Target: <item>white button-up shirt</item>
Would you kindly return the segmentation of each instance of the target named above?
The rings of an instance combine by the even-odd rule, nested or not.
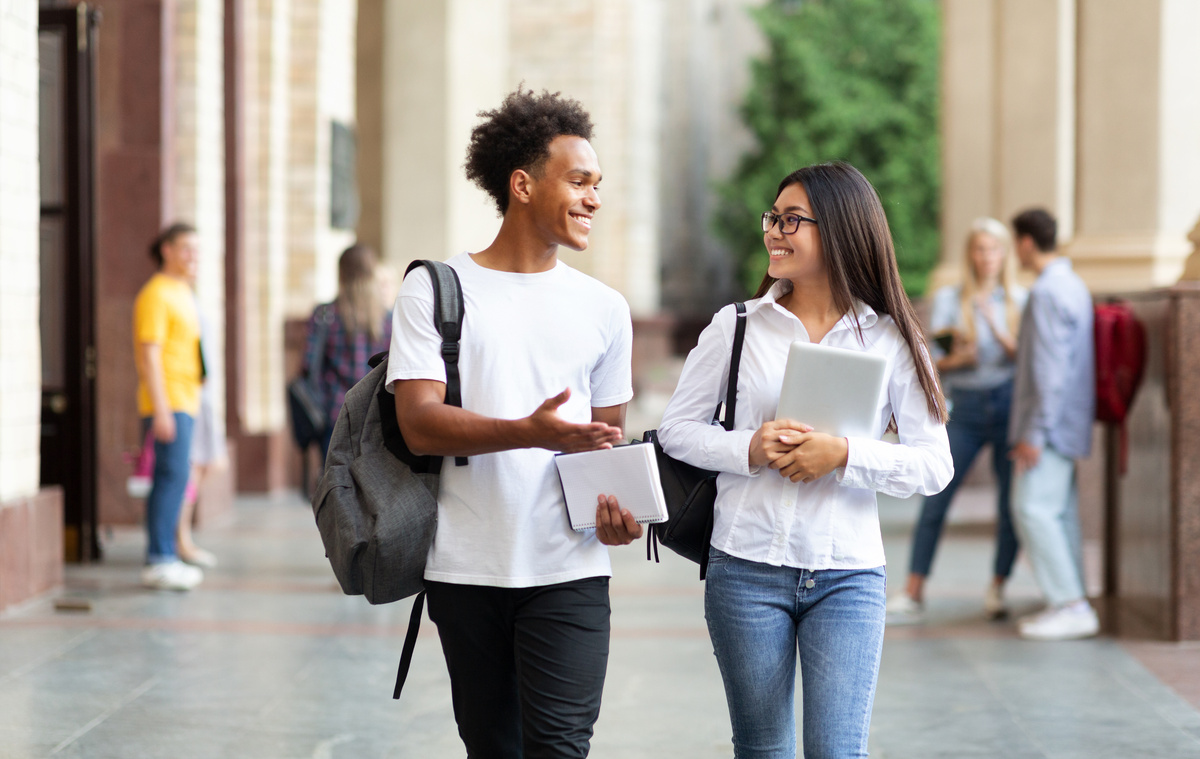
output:
[[[877,413],[877,434],[871,438],[849,438],[848,465],[810,483],[793,483],[773,469],[749,467],[749,448],[753,435],[764,422],[775,419],[790,343],[810,338],[800,319],[775,301],[791,289],[791,283],[781,279],[763,298],[747,301],[747,323],[738,384],[735,427],[731,432],[710,423],[715,409],[725,395],[736,316],[732,305],[717,313],[686,360],[678,386],[666,410],[658,435],[667,454],[693,465],[719,472],[714,531],[711,545],[734,556],[758,562],[817,570],[879,567],[885,563],[875,491],[899,497],[936,494],[951,481],[953,467],[945,426],[931,416],[910,349],[889,315],[881,316],[861,301],[820,340],[824,345],[870,352],[887,357],[885,387]],[[899,444],[881,440],[893,415],[898,429]],[[861,328],[862,342],[855,327],[855,319]]]

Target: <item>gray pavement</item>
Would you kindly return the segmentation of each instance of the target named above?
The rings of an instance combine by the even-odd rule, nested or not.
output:
[[[185,594],[144,591],[137,584],[143,539],[139,529],[115,529],[104,539],[107,558],[101,565],[69,567],[62,597],[90,605],[90,611],[57,611],[51,597],[0,616],[0,759],[37,757],[333,759],[337,757],[462,757],[449,703],[449,688],[434,628],[426,619],[405,693],[397,703],[390,696],[410,602],[377,607],[339,593],[327,565],[306,503],[289,498],[240,498],[230,523],[198,533],[197,539],[223,561],[198,590]],[[872,728],[872,757],[1002,757],[1071,759],[1200,757],[1200,713],[1118,642],[1107,638],[1067,643],[1031,643],[1016,639],[1011,623],[986,622],[979,607],[991,563],[985,494],[957,506],[929,586],[930,620],[917,628],[889,628]],[[608,680],[592,757],[730,757],[729,722],[702,615],[702,591],[694,566],[670,554],[647,564],[642,544],[614,551],[613,634]],[[892,587],[902,581],[915,502],[885,501],[881,506]],[[1037,609],[1037,591],[1024,564],[1012,581],[1012,599],[1018,611]],[[1164,643],[1157,653],[1195,664],[1200,648]]]

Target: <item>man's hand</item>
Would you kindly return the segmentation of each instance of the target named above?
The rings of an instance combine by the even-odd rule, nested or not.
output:
[[[792,436],[797,437],[812,430],[810,426],[791,420],[766,421],[755,433],[751,441],[749,451],[749,466],[754,467],[767,466],[795,448],[795,443],[784,440]]]
[[[602,422],[592,422],[585,424],[576,424],[565,421],[556,412],[570,397],[569,387],[557,395],[544,401],[533,414],[525,419],[529,429],[529,436],[533,446],[561,452],[575,452],[609,448],[622,441],[622,429]]]
[[[176,436],[176,427],[174,415],[170,413],[155,413],[152,419],[152,429],[154,436],[157,441],[165,444],[173,442]]]
[[[643,526],[636,522],[631,512],[620,508],[617,500],[614,496],[599,495],[596,519],[596,533],[601,543],[608,545],[626,545],[639,538],[643,535]]]
[[[1013,446],[1009,453],[1009,458],[1014,461],[1018,472],[1023,472],[1033,468],[1037,465],[1040,459],[1041,449],[1032,445],[1022,441]]]
[[[843,437],[836,437],[823,433],[810,431],[801,433],[791,433],[781,436],[781,443],[794,445],[793,449],[771,462],[769,467],[779,470],[781,475],[795,482],[810,482],[826,475],[838,468],[846,466],[848,459],[848,440]]]

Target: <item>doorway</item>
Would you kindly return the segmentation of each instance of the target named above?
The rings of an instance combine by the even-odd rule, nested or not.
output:
[[[40,282],[40,324],[42,363],[41,454],[41,484],[62,486],[64,509],[64,556],[67,561],[86,562],[101,558],[97,532],[95,394],[96,360],[94,333],[95,187],[95,87],[97,11],[82,3],[73,7],[39,10]]]

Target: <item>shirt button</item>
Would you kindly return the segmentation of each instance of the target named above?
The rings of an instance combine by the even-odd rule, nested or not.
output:
[[[815,586],[815,582],[814,580],[810,578],[805,583],[805,587],[809,589],[811,589]]]

